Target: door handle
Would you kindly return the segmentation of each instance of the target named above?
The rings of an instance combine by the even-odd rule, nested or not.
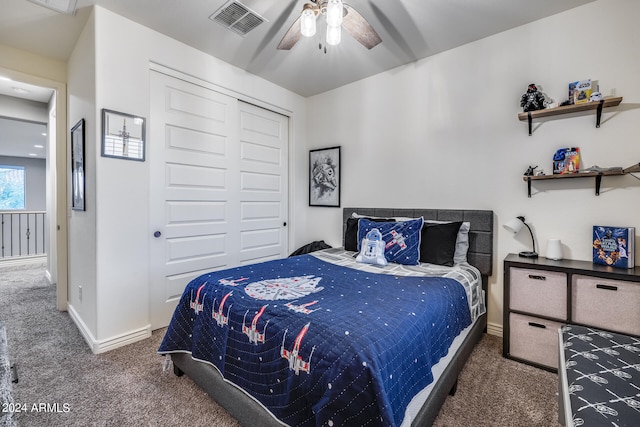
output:
[[[161,236],[161,232],[159,231],[155,231],[153,235],[155,238],[159,238]]]

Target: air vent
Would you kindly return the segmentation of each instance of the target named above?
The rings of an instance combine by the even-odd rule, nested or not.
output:
[[[244,36],[249,32],[267,20],[236,0],[232,0],[224,5],[210,16],[209,19],[222,25],[237,34]]]

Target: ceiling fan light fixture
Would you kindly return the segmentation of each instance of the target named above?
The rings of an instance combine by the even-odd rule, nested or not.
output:
[[[334,46],[338,45],[341,41],[341,26],[335,26],[327,25],[326,42],[329,45]]]
[[[343,4],[342,0],[328,0],[326,7],[326,20],[328,25],[333,27],[337,27],[342,25],[344,11]]]
[[[301,16],[300,22],[302,35],[306,37],[313,37],[316,33],[316,13],[311,5],[307,4],[303,10]],[[307,5],[312,7],[306,7]]]

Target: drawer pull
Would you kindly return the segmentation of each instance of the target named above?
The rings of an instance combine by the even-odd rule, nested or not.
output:
[[[531,279],[536,280],[546,280],[546,277],[544,276],[538,275],[534,275],[530,274],[527,276]]]
[[[545,329],[546,329],[546,327],[545,325],[533,322],[528,322],[529,326]]]
[[[617,291],[618,289],[618,287],[616,286],[600,284],[596,284],[596,288],[606,290]]]

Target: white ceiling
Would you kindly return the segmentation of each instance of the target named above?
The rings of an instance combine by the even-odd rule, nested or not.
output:
[[[369,51],[345,33],[339,46],[328,48],[327,54],[318,48],[323,30],[311,39],[303,38],[289,51],[276,50],[278,44],[290,26],[299,15],[305,0],[238,0],[243,4],[268,20],[243,37],[234,33],[208,18],[229,0],[78,0],[76,16],[64,15],[25,0],[0,0],[0,43],[57,60],[66,62],[90,13],[91,6],[98,5],[252,73],[305,97],[315,95],[476,40],[591,2],[596,0],[351,0],[345,1],[364,16],[380,35],[383,42]],[[7,83],[0,80],[0,94],[3,86]]]

